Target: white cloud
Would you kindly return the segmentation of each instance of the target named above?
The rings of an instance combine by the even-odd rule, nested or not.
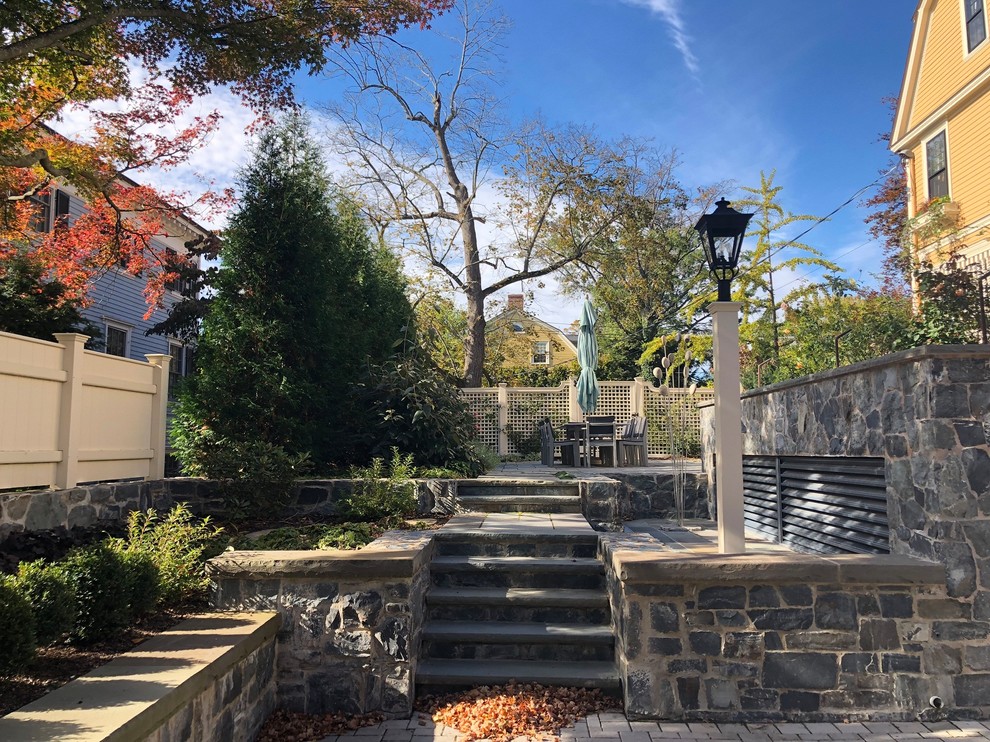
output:
[[[645,8],[662,19],[667,26],[670,35],[675,46],[678,50],[686,67],[692,74],[697,75],[700,70],[698,61],[692,49],[692,40],[687,31],[680,12],[680,0],[621,0],[626,3],[635,6]]]

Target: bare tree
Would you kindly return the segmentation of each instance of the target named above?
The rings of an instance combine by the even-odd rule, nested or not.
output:
[[[480,385],[485,354],[485,303],[491,295],[521,281],[542,277],[586,256],[614,225],[623,189],[623,164],[617,150],[578,128],[552,130],[538,121],[509,134],[498,115],[494,71],[507,21],[465,0],[457,7],[458,35],[443,40],[457,49],[450,63],[443,64],[393,38],[382,37],[360,40],[338,54],[337,63],[354,85],[343,103],[329,109],[340,125],[332,134],[333,143],[347,159],[372,221],[393,246],[402,243],[413,270],[436,274],[464,296],[466,307],[464,383]]]

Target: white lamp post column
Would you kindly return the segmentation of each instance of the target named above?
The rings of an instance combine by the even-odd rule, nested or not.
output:
[[[719,553],[728,554],[745,552],[745,534],[743,498],[740,378],[738,316],[742,303],[730,301],[716,301],[708,306],[713,322],[713,363],[715,406],[715,449],[716,453],[715,472]]]

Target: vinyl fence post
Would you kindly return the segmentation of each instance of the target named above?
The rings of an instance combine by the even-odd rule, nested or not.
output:
[[[167,354],[146,354],[146,358],[153,368],[153,383],[157,389],[152,399],[151,421],[151,448],[153,452],[153,456],[149,463],[148,479],[163,479],[165,470],[169,373],[171,356]]]
[[[75,487],[78,481],[79,436],[81,425],[84,345],[89,336],[75,333],[54,333],[58,343],[63,347],[62,360],[62,369],[67,375],[61,389],[59,412],[58,435],[57,439],[62,458],[57,464],[55,487],[60,490]]]

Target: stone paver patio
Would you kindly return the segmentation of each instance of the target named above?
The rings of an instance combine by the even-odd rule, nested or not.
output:
[[[945,722],[785,723],[724,724],[629,721],[620,713],[603,713],[590,716],[561,731],[560,742],[580,742],[584,740],[607,740],[613,742],[655,742],[671,740],[731,740],[736,742],[821,741],[880,742],[965,739],[976,740],[990,740],[990,722],[967,721]],[[464,736],[455,729],[434,722],[425,714],[415,714],[411,720],[393,720],[342,735],[326,737],[322,742],[425,742],[429,740],[448,740],[453,742]],[[530,738],[520,737],[519,742]]]

